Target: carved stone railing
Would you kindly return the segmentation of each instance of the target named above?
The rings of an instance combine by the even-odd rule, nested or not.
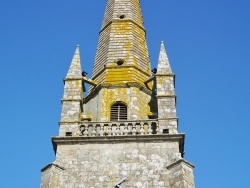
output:
[[[144,135],[159,134],[159,129],[158,122],[155,120],[143,120],[141,121],[127,121],[107,122],[83,122],[80,126],[80,136],[108,136],[137,135]]]

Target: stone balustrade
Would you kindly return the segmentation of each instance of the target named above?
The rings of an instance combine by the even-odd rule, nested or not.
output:
[[[141,121],[127,121],[107,122],[83,122],[80,126],[81,137],[82,136],[105,136],[134,135],[144,135],[159,134],[159,129],[158,122],[155,120],[145,120]]]

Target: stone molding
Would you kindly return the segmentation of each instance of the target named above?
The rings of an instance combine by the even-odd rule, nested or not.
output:
[[[41,169],[41,172],[43,172],[48,169],[52,167],[53,166],[54,166],[62,170],[66,170],[65,169],[57,164],[51,163],[45,166],[45,167]]]
[[[183,159],[181,159],[167,166],[166,168],[169,170],[174,168],[182,163],[183,163],[189,167],[193,169],[195,166],[191,163]]]
[[[114,142],[112,143],[121,142],[133,142],[135,141],[140,142],[149,141],[147,142],[164,141],[178,141],[183,142],[184,140],[185,135],[184,133],[180,133],[178,134],[168,134],[148,135],[129,135],[109,136],[102,136],[104,137],[97,136],[93,136],[85,137],[81,136],[73,137],[65,137],[67,136],[62,137],[56,136],[57,137],[52,137],[52,140],[53,144],[61,144],[65,143],[69,144],[82,143],[88,143],[92,142],[96,143],[103,142],[101,143]]]
[[[156,73],[155,76],[166,76],[175,77],[175,74],[171,73],[165,74],[160,74]]]
[[[184,144],[185,134],[181,133],[179,134],[167,134],[147,135],[128,135],[108,136],[102,136],[104,137],[96,136],[91,136],[85,137],[81,136],[73,137],[54,137],[50,138],[52,139],[53,148],[56,154],[58,144],[59,145],[66,145],[83,144],[95,143],[97,144],[110,143],[114,143],[141,142],[165,142],[178,141],[179,143],[179,150],[183,157],[184,149]]]
[[[82,102],[84,100],[82,99],[75,99],[65,98],[60,100],[63,102],[64,101],[78,101]]]
[[[98,72],[95,76],[91,77],[91,80],[94,80],[95,79],[102,73],[107,69],[120,69],[129,68],[133,68],[143,73],[147,76],[150,77],[151,75],[140,68],[137,67],[133,65],[129,65],[117,66],[104,65],[102,69],[99,71],[98,70],[99,74]]]
[[[156,95],[157,98],[162,98],[169,97],[174,98],[178,97],[174,94],[170,95]]]

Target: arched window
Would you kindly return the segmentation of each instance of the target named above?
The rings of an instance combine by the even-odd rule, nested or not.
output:
[[[118,121],[127,120],[127,107],[124,103],[120,102],[118,102],[114,103],[111,107],[110,116],[110,120],[113,121]]]

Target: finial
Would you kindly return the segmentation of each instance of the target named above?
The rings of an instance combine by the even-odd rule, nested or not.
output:
[[[172,73],[172,72],[169,62],[166,51],[164,45],[163,41],[161,41],[161,44],[159,57],[158,62],[157,73],[161,74],[165,74]]]
[[[78,43],[76,46],[75,54],[80,55],[80,45]]]
[[[80,51],[79,46],[78,44],[74,53],[74,56],[73,56],[71,64],[67,74],[66,78],[81,78],[82,76],[81,66],[80,59]]]

